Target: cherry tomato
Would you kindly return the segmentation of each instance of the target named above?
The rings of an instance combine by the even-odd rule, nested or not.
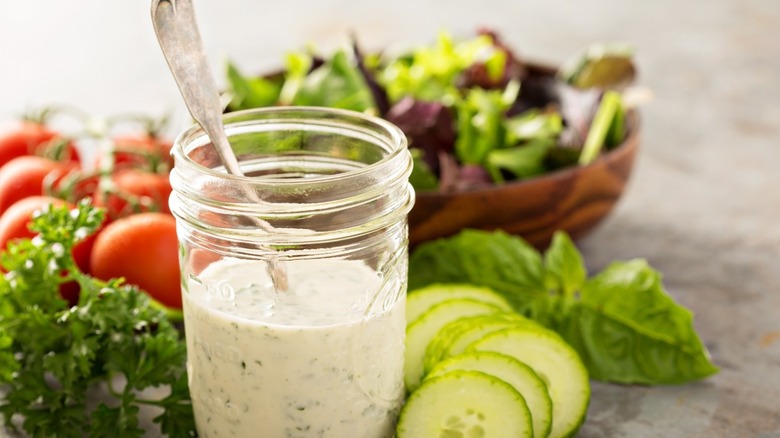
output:
[[[188,271],[194,274],[199,274],[210,265],[220,260],[223,255],[202,247],[194,246],[189,249],[190,251],[186,258]],[[227,227],[231,226],[231,219],[238,220],[225,215],[221,215],[207,211],[201,211],[198,215],[202,223],[218,227]],[[224,240],[208,236],[201,237],[208,242],[208,246],[226,246],[230,243]]]
[[[32,196],[40,196],[46,194],[46,184],[54,185],[63,177],[78,166],[74,163],[64,163],[53,161],[42,157],[29,155],[14,158],[6,163],[0,170],[0,214],[20,199]]]
[[[46,196],[31,196],[18,201],[8,208],[0,217],[0,251],[5,250],[10,242],[17,239],[30,238],[36,236],[29,228],[34,213],[49,205],[59,206],[66,205],[72,209],[74,205],[57,198]],[[95,234],[74,245],[72,253],[76,264],[82,272],[89,273],[90,255],[95,239]],[[79,287],[75,281],[60,285],[60,295],[72,305],[78,302]]]
[[[172,142],[156,136],[151,136],[147,134],[141,135],[128,135],[118,136],[113,139],[114,153],[113,151],[114,168],[119,169],[129,167],[138,168],[152,172],[165,173],[171,169],[173,165],[173,159],[170,154],[172,146]],[[99,154],[96,158],[96,165],[100,166],[102,160],[107,159]]]
[[[220,260],[221,256],[214,252],[201,248],[193,248],[188,258],[189,262],[188,264],[190,272],[196,275],[201,273],[205,269],[212,264]]]
[[[137,169],[128,168],[116,171],[111,177],[113,183],[108,191],[98,190],[93,196],[93,203],[97,206],[105,207],[107,211],[107,216],[110,220],[142,212],[155,212],[170,213],[168,199],[172,191],[171,185],[167,174],[152,173]]]
[[[124,277],[127,283],[135,285],[146,292],[154,299],[169,308],[181,309],[180,273],[178,255],[178,245],[175,220],[171,215],[153,212],[134,214],[109,223],[97,236],[90,258],[91,273],[95,277],[106,280],[113,278]]]
[[[45,125],[35,122],[24,121],[13,127],[3,129],[0,133],[0,166],[2,166],[14,158],[26,155],[49,155],[44,151],[40,149],[47,145],[53,145],[59,134],[52,130],[48,129]],[[65,147],[61,161],[79,161],[79,155],[77,150],[72,144],[68,143]]]

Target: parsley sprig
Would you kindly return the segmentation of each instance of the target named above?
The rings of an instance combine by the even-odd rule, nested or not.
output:
[[[46,208],[34,218],[32,228],[39,236],[12,244],[0,259],[5,275],[0,278],[0,412],[7,427],[16,427],[35,437],[106,436],[139,437],[145,433],[138,424],[141,405],[156,406],[161,412],[154,420],[165,434],[174,437],[196,436],[185,368],[185,345],[179,332],[145,293],[119,279],[103,282],[79,271],[71,255],[74,244],[95,232],[103,220],[103,211],[83,201],[73,210],[63,207]],[[78,304],[71,307],[59,295],[60,284],[76,281],[81,291]],[[143,390],[156,387],[167,388],[151,392],[167,394],[159,398],[147,398]],[[95,406],[94,394],[101,394],[101,402]]]

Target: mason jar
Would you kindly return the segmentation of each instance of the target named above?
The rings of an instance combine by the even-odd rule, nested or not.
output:
[[[403,363],[408,247],[407,215],[415,199],[408,179],[412,165],[404,134],[389,122],[359,113],[324,108],[276,107],[225,114],[223,126],[245,176],[228,175],[205,133],[197,126],[184,131],[175,141],[170,207],[177,220],[189,384],[199,436],[276,437],[391,437],[404,394]]]

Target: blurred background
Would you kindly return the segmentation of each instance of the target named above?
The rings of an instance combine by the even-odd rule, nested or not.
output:
[[[763,84],[766,95],[780,96],[780,85],[777,80],[780,33],[780,6],[773,0],[717,0],[704,3],[684,0],[634,1],[621,0],[549,1],[452,0],[445,3],[428,0],[340,0],[261,2],[244,0],[194,1],[204,41],[219,79],[226,57],[234,60],[247,71],[260,71],[278,64],[285,52],[312,43],[323,49],[344,42],[353,32],[367,49],[431,41],[440,29],[468,36],[481,26],[494,28],[523,56],[532,59],[558,63],[594,42],[624,41],[636,47],[642,83],[662,94],[650,111],[675,110],[664,105],[684,101],[688,114],[707,119],[698,109],[708,109],[721,98],[731,99],[727,103],[750,106],[756,99],[749,92],[757,81]],[[0,1],[0,50],[3,66],[0,72],[0,115],[6,117],[27,107],[59,102],[78,104],[88,111],[100,113],[122,110],[161,111],[180,106],[179,97],[156,42],[149,15],[150,1],[44,0],[30,2]],[[760,116],[754,123],[779,119],[776,112]],[[700,119],[685,122],[701,123]]]
[[[365,50],[431,41],[439,30],[469,36],[482,26],[494,29],[525,59],[558,64],[595,42],[624,42],[635,46],[640,84],[651,89],[655,98],[642,108],[642,147],[627,194],[607,221],[581,243],[589,266],[597,270],[612,260],[644,257],[663,272],[671,294],[697,314],[696,324],[724,372],[705,385],[682,388],[621,390],[610,386],[596,387],[593,405],[582,436],[780,436],[780,417],[769,406],[780,406],[780,342],[760,343],[767,333],[780,332],[780,189],[780,1],[774,0],[582,0],[578,1],[468,0],[339,0],[258,2],[248,0],[194,1],[200,28],[217,79],[224,84],[224,61],[231,58],[244,72],[262,72],[280,65],[285,53],[311,43],[322,50],[343,43],[354,33]],[[27,110],[53,104],[71,104],[97,116],[136,111],[152,115],[173,114],[173,134],[189,123],[186,111],[156,41],[150,19],[150,0],[53,0],[21,1],[1,0],[0,5],[0,124]]]

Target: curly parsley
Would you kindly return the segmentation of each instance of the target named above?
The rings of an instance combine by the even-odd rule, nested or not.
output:
[[[0,414],[8,427],[19,428],[31,436],[58,437],[106,436],[141,437],[144,433],[139,424],[140,406],[147,405],[158,407],[162,412],[154,419],[164,434],[174,437],[190,437],[196,435],[185,366],[186,353],[181,334],[145,293],[118,280],[105,282],[80,272],[72,258],[71,251],[76,242],[95,232],[103,220],[103,212],[82,201],[73,211],[63,207],[46,208],[33,219],[32,229],[39,235],[31,240],[22,240],[12,244],[0,259],[5,275],[0,278]],[[81,289],[78,304],[71,308],[59,295],[60,284],[76,281]],[[147,400],[140,391],[154,387],[170,388],[165,397]],[[105,393],[104,401],[96,405],[89,395],[97,392]]]

